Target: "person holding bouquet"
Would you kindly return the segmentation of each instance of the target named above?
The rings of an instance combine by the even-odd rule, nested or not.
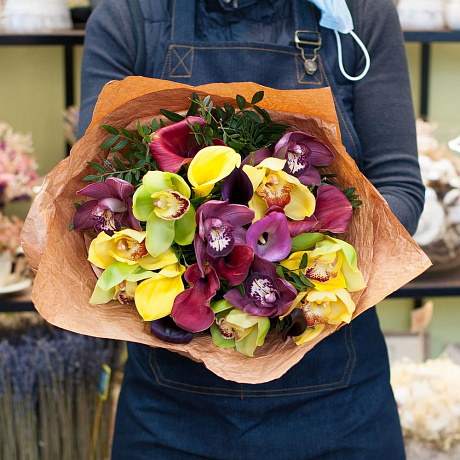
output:
[[[404,46],[396,11],[391,0],[324,1],[291,0],[102,0],[87,24],[82,73],[82,94],[79,130],[80,138],[89,125],[98,95],[106,83],[133,75],[140,75],[194,85],[218,82],[251,81],[277,89],[305,89],[329,86],[333,92],[344,145],[361,170],[385,198],[394,213],[409,232],[414,233],[423,206],[424,194],[417,158],[414,119]],[[373,307],[319,343],[295,366],[278,380],[258,385],[239,384],[221,379],[201,365],[175,353],[131,343],[118,408],[112,455],[114,459],[203,459],[314,459],[404,459],[405,455],[397,410],[390,386],[388,356],[376,314]]]

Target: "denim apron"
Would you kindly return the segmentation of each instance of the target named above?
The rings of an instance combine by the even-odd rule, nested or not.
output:
[[[201,364],[174,353],[137,344],[128,344],[129,355],[118,407],[113,448],[113,459],[218,459],[245,460],[260,459],[366,459],[397,460],[405,458],[397,411],[389,381],[388,356],[375,311],[371,309],[320,343],[280,379],[261,385],[240,384],[218,378]],[[314,42],[323,39],[317,58],[318,68],[313,75],[306,74],[301,53],[294,44],[285,46],[264,43],[196,41],[195,33],[195,5],[201,3],[189,0],[176,0],[171,3],[170,41],[146,48],[146,64],[145,75],[194,85],[216,82],[251,81],[279,89],[304,89],[330,86],[334,95],[344,145],[358,164],[362,163],[360,144],[353,125],[353,85],[342,77],[338,70],[335,40],[331,31],[318,27],[316,9],[305,0],[293,0],[293,30],[303,30],[302,40]],[[147,43],[157,35],[154,20],[148,20],[155,6],[153,1],[140,1],[145,23]],[[344,39],[345,68],[353,69],[355,54],[353,44]],[[304,55],[308,60],[314,57],[314,46],[305,46]]]

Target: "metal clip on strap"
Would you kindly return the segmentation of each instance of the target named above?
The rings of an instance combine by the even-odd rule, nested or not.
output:
[[[300,50],[302,58],[304,62],[304,66],[305,70],[308,75],[313,75],[316,71],[318,67],[316,60],[318,56],[317,52],[321,49],[322,43],[322,39],[320,33],[316,31],[300,30],[295,30],[295,41],[296,47]],[[306,58],[303,46],[313,47],[313,58]],[[313,35],[317,39],[315,40],[308,39]]]

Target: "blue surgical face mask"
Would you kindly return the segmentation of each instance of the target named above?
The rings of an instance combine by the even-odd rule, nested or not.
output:
[[[368,72],[370,65],[370,56],[365,46],[353,30],[354,28],[352,17],[345,0],[308,0],[312,3],[321,11],[321,17],[319,24],[323,27],[334,30],[337,42],[339,67],[343,75],[348,79],[354,81],[362,79]],[[366,58],[366,65],[361,75],[353,77],[347,74],[343,65],[341,40],[340,39],[339,32],[343,34],[350,34],[356,41],[361,48]]]

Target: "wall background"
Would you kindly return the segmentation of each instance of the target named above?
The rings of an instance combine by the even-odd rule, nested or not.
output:
[[[66,149],[61,127],[61,115],[65,100],[64,91],[64,81],[63,48],[59,46],[16,47],[0,47],[0,120],[8,122],[17,131],[32,133],[40,174],[44,175],[54,167],[65,155]],[[440,140],[446,141],[460,134],[460,44],[445,43],[440,45],[436,43],[432,45],[430,83],[429,120],[439,122],[438,136]],[[439,298],[434,300],[435,306],[434,317],[429,327],[430,337],[430,356],[435,357],[441,353],[446,343],[455,341],[460,342],[460,334],[457,326],[460,322],[460,298]],[[377,307],[383,330],[409,330],[412,299],[394,299],[384,301]],[[407,50],[416,114],[419,108],[420,76],[420,45],[416,43],[408,43]],[[82,47],[78,45],[75,49],[76,86],[76,100],[79,101],[79,70],[81,65]],[[8,207],[7,212],[24,218],[28,208],[28,204],[15,204]]]

